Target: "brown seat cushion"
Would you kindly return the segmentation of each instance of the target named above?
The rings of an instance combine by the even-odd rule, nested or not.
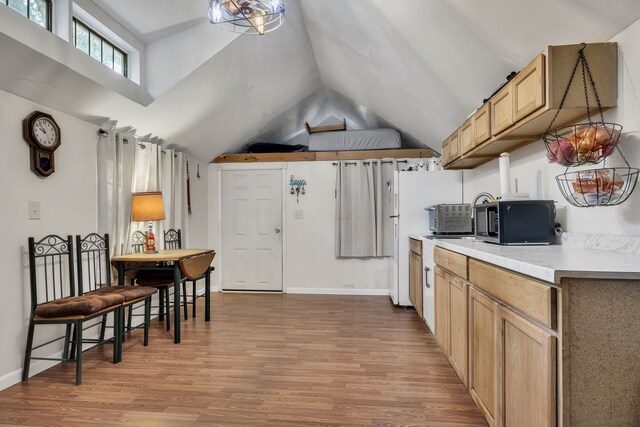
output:
[[[139,270],[137,274],[136,280],[136,284],[140,286],[157,286],[157,287],[170,285],[174,284],[174,272],[173,268],[168,268],[165,270]]]
[[[151,287],[129,286],[106,286],[90,293],[89,295],[103,295],[114,294],[121,295],[125,298],[125,302],[131,301],[146,297],[154,294],[158,292],[155,288]]]
[[[122,304],[125,300],[124,296],[116,294],[108,294],[106,295],[88,295],[63,298],[52,301],[48,303],[42,304],[36,307],[35,314],[40,317],[49,318],[76,316],[87,316],[96,313],[109,307],[116,306]]]

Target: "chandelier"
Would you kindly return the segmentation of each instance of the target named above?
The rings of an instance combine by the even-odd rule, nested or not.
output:
[[[284,0],[209,0],[209,13],[210,22],[230,31],[241,33],[263,35],[278,28],[284,22]]]

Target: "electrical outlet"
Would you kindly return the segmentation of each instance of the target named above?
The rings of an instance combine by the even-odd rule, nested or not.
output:
[[[40,202],[38,201],[30,201],[28,202],[29,210],[29,219],[32,220],[40,220],[41,215],[40,208]]]
[[[303,219],[303,210],[301,209],[298,209],[294,210],[294,219]]]

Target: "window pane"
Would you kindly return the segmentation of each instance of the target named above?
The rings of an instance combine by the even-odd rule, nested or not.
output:
[[[95,59],[101,62],[102,56],[101,50],[101,46],[102,42],[100,38],[93,33],[90,33],[90,55]]]
[[[113,54],[114,50],[113,47],[108,44],[103,42],[102,61],[107,67],[112,68],[113,68]]]
[[[30,10],[30,19],[45,28],[47,28],[47,3],[43,0],[30,0],[29,4]]]
[[[8,5],[10,7],[22,14],[22,15],[27,16],[27,0],[9,0]]]
[[[114,67],[113,67],[115,71],[122,75],[124,75],[124,62],[125,64],[124,56],[119,51],[115,51],[114,54]]]
[[[88,54],[89,52],[89,32],[86,27],[76,23],[76,47]]]

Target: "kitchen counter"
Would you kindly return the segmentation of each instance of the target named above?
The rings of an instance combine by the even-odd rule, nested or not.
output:
[[[582,248],[568,245],[530,246],[501,246],[471,239],[427,239],[435,242],[436,246],[452,251],[507,269],[551,283],[559,284],[563,278],[621,279],[640,280],[640,256],[621,252]],[[413,234],[408,237],[418,239],[426,239],[423,234]]]

